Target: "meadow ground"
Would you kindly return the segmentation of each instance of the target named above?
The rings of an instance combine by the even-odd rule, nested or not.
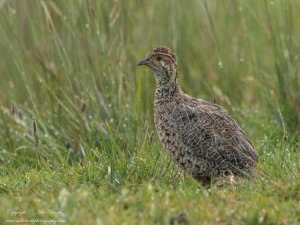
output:
[[[299,18],[300,2],[291,0],[264,0],[208,1],[202,0],[98,1],[69,0],[59,1],[33,0],[29,1],[9,0],[0,6],[0,224],[31,224],[35,223],[80,224],[300,224],[300,156],[299,150],[300,112],[300,41]],[[161,45],[170,46],[177,54],[180,70],[179,80],[185,93],[215,102],[225,107],[244,129],[258,150],[260,157],[257,180],[239,180],[234,186],[226,183],[220,188],[213,186],[207,189],[182,173],[161,150],[153,125],[153,97],[155,82],[153,74],[145,69],[137,69],[135,65],[149,50]]]

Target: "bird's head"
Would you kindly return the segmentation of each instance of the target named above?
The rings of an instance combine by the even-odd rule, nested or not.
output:
[[[148,53],[147,57],[139,62],[138,62],[137,66],[140,66],[145,65],[152,69],[156,74],[157,81],[158,85],[164,85],[172,83],[177,82],[177,78],[178,68],[176,60],[176,55],[172,52],[170,48],[164,47],[158,47]]]

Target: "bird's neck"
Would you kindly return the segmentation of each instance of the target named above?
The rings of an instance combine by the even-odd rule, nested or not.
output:
[[[177,83],[177,71],[174,71],[176,74],[169,74],[169,76],[167,76],[163,74],[157,73],[156,76],[156,86],[155,99],[155,103],[165,103],[173,100],[181,91],[179,84]]]

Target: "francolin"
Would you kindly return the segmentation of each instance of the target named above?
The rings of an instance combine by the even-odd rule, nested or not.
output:
[[[228,114],[225,109],[218,105],[201,99],[197,99],[186,94],[181,90],[178,81],[178,66],[176,60],[176,56],[168,47],[158,47],[149,53],[147,57],[139,62],[137,66],[146,65],[156,73],[156,90],[154,100],[154,115],[155,125],[159,139],[165,149],[171,157],[186,173],[190,175],[198,181],[206,185],[210,183],[212,179],[231,176],[251,177],[252,169],[258,164],[258,156],[256,150],[240,127]]]

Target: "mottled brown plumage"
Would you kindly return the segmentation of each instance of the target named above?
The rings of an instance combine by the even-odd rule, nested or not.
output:
[[[210,183],[211,178],[222,177],[230,175],[235,175],[245,177],[249,177],[251,173],[251,169],[257,165],[258,157],[256,150],[237,123],[232,119],[224,109],[216,104],[189,96],[182,92],[177,81],[178,68],[176,60],[176,56],[169,48],[163,47],[159,47],[150,52],[146,58],[138,63],[138,65],[145,65],[151,68],[156,74],[156,83],[157,83],[154,101],[154,117],[156,129],[160,140],[165,149],[176,163],[186,172],[197,180],[205,184]]]

